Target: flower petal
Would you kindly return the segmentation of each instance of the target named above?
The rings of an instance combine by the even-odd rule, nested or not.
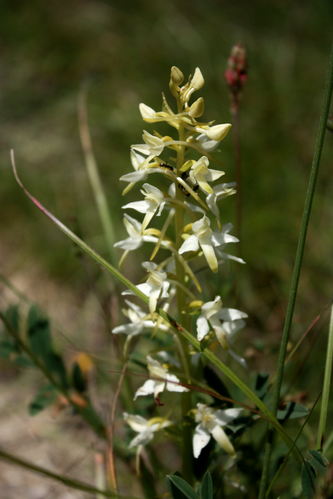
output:
[[[197,338],[200,342],[209,332],[210,328],[207,320],[204,315],[201,315],[197,320]]]
[[[156,382],[153,380],[147,380],[136,392],[133,400],[137,400],[135,399],[139,396],[143,396],[148,395],[154,393]]]
[[[175,383],[179,383],[179,380],[175,375],[169,374],[168,373],[166,378],[168,381],[166,386],[168,391],[177,392],[187,392],[190,390],[189,389],[178,384]],[[169,382],[170,380],[170,384]]]
[[[218,443],[222,449],[234,458],[236,457],[236,453],[234,448],[229,439],[222,428],[218,425],[216,423],[216,425],[211,431],[211,433],[213,437]]]
[[[199,249],[199,245],[197,237],[194,235],[192,235],[187,238],[179,249],[179,254],[180,254],[191,251],[196,251]]]
[[[232,420],[236,419],[243,410],[244,409],[238,408],[233,408],[229,409],[223,410],[218,410],[214,411],[215,421],[221,426],[227,425]]]
[[[139,432],[143,432],[148,426],[148,421],[142,417],[138,415],[132,415],[127,413],[123,413],[123,416],[125,420],[134,431]]]
[[[193,440],[193,453],[195,458],[198,458],[200,454],[202,449],[208,444],[211,438],[211,436],[209,432],[200,424],[195,428],[195,430]]]
[[[232,321],[240,319],[247,318],[248,316],[246,313],[235,309],[229,308],[223,308],[219,311],[218,315],[219,319],[225,321]]]
[[[127,204],[122,207],[124,209],[131,208],[141,213],[147,213],[149,206],[146,202],[147,201],[137,201],[135,202],[131,202]]]

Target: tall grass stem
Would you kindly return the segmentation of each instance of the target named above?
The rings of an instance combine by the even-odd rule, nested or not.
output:
[[[332,306],[329,326],[328,343],[327,349],[325,370],[323,387],[323,391],[321,407],[319,424],[317,442],[317,449],[322,451],[323,448],[327,417],[329,398],[331,379],[332,374],[333,354],[333,306]]]
[[[93,151],[91,139],[88,124],[86,102],[86,87],[84,86],[79,93],[78,104],[78,117],[81,142],[85,160],[88,176],[95,200],[104,233],[109,254],[113,265],[116,265],[117,257],[116,253],[114,249],[115,239],[114,235],[115,233],[112,219],[105,192],[102,183],[97,165]]]
[[[272,413],[276,415],[280,398],[281,388],[288,341],[296,299],[298,286],[306,239],[307,231],[315,189],[317,176],[321,157],[330,105],[333,86],[333,45],[332,45],[328,71],[327,76],[324,97],[316,143],[304,208],[294,267],[292,280],[286,316],[281,342],[275,386],[273,398]],[[269,426],[261,483],[258,499],[264,499],[267,483],[270,458],[272,449],[273,429],[271,425]]]

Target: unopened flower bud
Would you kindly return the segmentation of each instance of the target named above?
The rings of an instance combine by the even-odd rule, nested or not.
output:
[[[201,97],[195,101],[191,106],[189,110],[189,113],[192,118],[197,118],[201,117],[204,111],[204,99]]]
[[[191,82],[190,86],[193,90],[194,91],[198,90],[203,87],[204,83],[204,79],[202,74],[199,68],[196,68],[192,79]]]
[[[180,86],[184,79],[184,76],[180,69],[174,66],[171,69],[171,79],[174,84],[178,86]]]
[[[223,140],[229,131],[232,125],[228,123],[227,124],[223,124],[217,125],[210,127],[209,131],[207,131],[207,136],[211,139],[216,141],[220,141]]]

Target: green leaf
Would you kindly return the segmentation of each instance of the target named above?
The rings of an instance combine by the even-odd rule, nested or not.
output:
[[[66,389],[70,388],[69,387],[66,370],[62,357],[58,354],[51,350],[46,356],[44,360],[45,365],[50,372],[57,375],[62,386]]]
[[[38,392],[36,396],[29,406],[29,414],[32,416],[36,415],[52,403],[56,399],[57,395],[57,391],[52,384],[46,384],[41,387]]]
[[[309,451],[308,451],[312,456],[310,463],[313,469],[317,472],[321,474],[325,474],[327,471],[327,467],[329,463],[329,462],[320,452],[311,450]]]
[[[277,419],[280,420],[294,419],[306,416],[308,415],[308,409],[304,406],[300,404],[293,402],[287,402],[284,408],[277,411]]]
[[[69,388],[65,366],[61,356],[53,351],[49,320],[46,317],[42,316],[36,306],[32,306],[29,311],[27,323],[27,334],[29,343],[32,350],[36,355],[44,361],[45,366],[51,374],[56,374],[60,383],[65,389]]]
[[[186,496],[176,487],[172,481],[171,481],[169,476],[166,476],[166,481],[168,489],[173,499],[186,499]],[[177,471],[174,476],[180,476],[180,473]]]
[[[73,384],[77,391],[82,392],[84,392],[86,388],[85,382],[79,365],[77,362],[75,362],[72,371],[72,376]]]
[[[31,348],[35,354],[45,360],[48,355],[52,350],[51,345],[51,338],[49,322],[47,318],[42,316],[41,315],[36,306],[32,306],[29,311],[28,315],[27,324],[27,334],[29,343]]]
[[[255,387],[254,392],[261,400],[265,397],[267,393],[268,387],[269,374],[267,373],[258,373]]]
[[[4,340],[0,342],[0,358],[6,359],[10,359],[11,355],[17,355],[17,351],[14,345],[11,343],[5,340]]]
[[[207,471],[204,476],[201,487],[201,499],[213,499],[213,484],[211,474]]]
[[[312,467],[308,461],[305,461],[302,466],[301,479],[302,488],[303,492],[307,499],[311,499],[313,498],[315,493],[316,477],[315,473]]]
[[[19,309],[18,305],[10,305],[4,313],[5,317],[6,317],[13,328],[18,334],[19,332]]]
[[[18,367],[29,367],[33,364],[32,363],[28,358],[22,355],[20,355],[15,345],[5,340],[1,342],[0,343],[0,358],[9,360],[10,362]]]
[[[186,481],[179,477],[175,475],[170,475],[169,478],[176,487],[189,499],[200,499],[198,495],[194,490]]]

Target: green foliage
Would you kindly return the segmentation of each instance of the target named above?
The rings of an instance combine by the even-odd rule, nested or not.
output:
[[[65,389],[68,389],[69,387],[65,366],[62,357],[53,350],[49,320],[41,314],[36,306],[32,306],[29,311],[27,321],[27,338],[32,351],[42,360],[49,372],[57,376],[58,380]]]
[[[84,392],[86,389],[86,384],[79,365],[77,362],[75,362],[72,369],[72,377],[73,385],[79,393],[80,392]]]
[[[207,471],[204,476],[201,486],[201,499],[213,499],[213,484],[211,474]]]
[[[171,475],[167,477],[172,483],[187,499],[200,499],[199,495],[195,492],[193,488],[184,480],[180,477],[176,475]],[[180,497],[174,496],[172,497],[175,499],[181,499]]]
[[[315,486],[316,488],[316,475],[313,468],[312,467],[308,461],[305,461],[302,468],[301,478],[302,488],[303,492],[307,499],[310,499],[314,497],[316,491]]]
[[[167,476],[167,484],[169,491],[174,499],[213,499],[213,484],[211,474],[207,471],[204,476],[202,482],[199,487],[200,495],[198,495],[195,491],[179,474],[171,475]]]
[[[309,452],[312,456],[311,460],[305,460],[302,467],[301,479],[302,489],[307,499],[310,499],[314,497],[316,493],[317,475],[324,476],[327,472],[329,462],[320,452],[311,450],[307,452]]]
[[[282,410],[281,408],[280,408],[277,413],[277,419],[279,420],[296,419],[302,417],[307,416],[309,412],[307,408],[304,406],[298,403],[292,402],[287,402]]]
[[[58,394],[56,390],[53,385],[48,383],[41,386],[36,396],[29,405],[29,414],[32,416],[36,415],[44,409],[54,402]]]

